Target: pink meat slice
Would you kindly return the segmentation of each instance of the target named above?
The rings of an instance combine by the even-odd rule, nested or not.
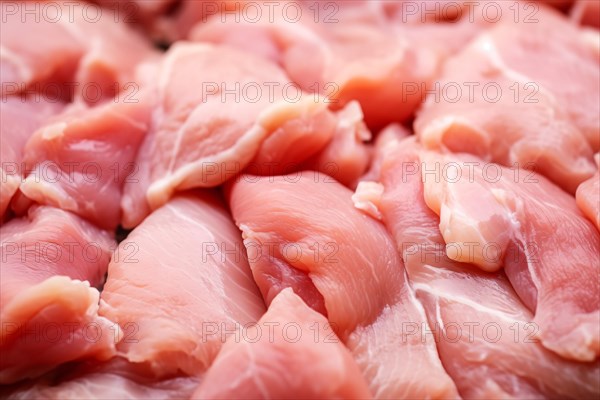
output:
[[[550,10],[540,8],[539,23],[531,24],[500,23],[480,36],[465,49],[446,63],[435,93],[429,95],[415,123],[415,130],[426,147],[473,153],[484,159],[510,166],[518,162],[521,167],[533,169],[549,178],[573,194],[579,184],[594,173],[593,153],[600,145],[600,118],[595,111],[600,107],[600,87],[598,73],[598,51],[593,49],[583,33]],[[568,86],[558,83],[563,76],[576,76]],[[551,68],[539,68],[539,62],[531,63],[533,58],[545,61]],[[556,26],[561,26],[559,35]]]
[[[335,13],[335,4],[314,2],[299,8],[301,17],[298,21],[287,18],[278,13],[269,12],[267,3],[259,7],[261,19],[249,21],[241,17],[223,19],[217,15],[196,26],[190,34],[190,40],[224,44],[258,54],[279,64],[294,82],[307,91],[320,93],[330,99],[332,108],[341,108],[353,100],[360,101],[369,128],[377,130],[392,122],[402,121],[411,117],[421,103],[426,85],[433,80],[438,68],[439,58],[436,52],[423,46],[413,46],[408,37],[400,34],[374,6],[363,4],[356,6],[338,6]],[[316,8],[321,9],[321,15],[315,16]]]
[[[303,140],[308,143],[314,142],[323,148],[331,138],[335,129],[335,121],[328,117],[327,105],[317,97],[302,92],[295,88],[280,68],[267,61],[238,50],[195,43],[177,43],[166,55],[159,69],[156,93],[157,104],[154,111],[152,127],[139,155],[140,183],[126,186],[124,202],[124,226],[135,226],[149,211],[165,203],[176,191],[196,187],[210,187],[217,186],[241,172],[256,156],[260,156],[262,143],[273,134],[281,145],[287,137],[288,142],[295,143],[300,132]],[[286,152],[280,151],[268,160],[280,166],[286,161]]]
[[[108,229],[116,229],[121,219],[120,206],[122,190],[125,182],[136,182],[137,167],[135,163],[137,152],[147,130],[150,111],[149,104],[140,101],[134,103],[112,102],[91,108],[78,104],[73,106],[38,130],[26,144],[24,160],[29,173],[20,187],[21,192],[29,198],[41,204],[47,204],[74,212],[101,227]]]
[[[495,166],[498,176],[492,175],[486,165],[472,157],[424,153],[421,159],[423,163],[422,174],[425,190],[425,199],[430,208],[440,216],[440,231],[449,247],[447,251],[449,257],[455,260],[473,263],[484,270],[491,271],[503,267],[521,299],[535,314],[534,322],[540,327],[539,338],[545,346],[565,357],[585,361],[593,361],[600,352],[600,288],[598,256],[600,252],[600,233],[582,214],[576,204],[575,199],[542,177],[531,172]],[[432,175],[427,176],[425,171],[432,171],[436,166],[443,170],[450,168],[456,166],[461,175],[458,179],[437,179]],[[474,168],[470,177],[468,168]]]
[[[594,176],[580,185],[577,190],[576,195],[576,201],[579,208],[596,226],[600,231],[600,170]],[[600,167],[600,154],[596,154],[596,162]]]
[[[300,174],[274,177],[260,177],[244,175],[237,179],[230,191],[230,204],[235,221],[242,231],[253,275],[267,303],[271,303],[277,294],[290,286],[309,306],[327,316],[334,330],[349,347],[367,379],[370,388],[376,398],[429,397],[442,398],[456,396],[456,389],[440,364],[433,341],[408,340],[400,334],[403,321],[416,321],[426,323],[424,314],[406,283],[402,262],[391,239],[382,225],[355,208],[351,198],[352,192],[326,175],[313,172],[304,172]]]
[[[256,322],[264,312],[265,306],[252,278],[239,233],[227,212],[211,193],[182,194],[154,212],[120,244],[108,268],[108,278],[103,290],[100,314],[120,324],[125,336],[118,346],[118,353],[132,363],[145,363],[160,377],[181,372],[196,376],[204,372],[212,362],[227,334],[240,325]]]
[[[241,340],[234,340],[233,335],[225,344],[197,390],[192,397],[200,399],[227,399],[286,398],[293,393],[294,398],[315,399],[333,398],[360,399],[372,397],[364,378],[349,351],[334,333],[326,318],[306,305],[300,297],[293,292],[290,287],[280,292],[273,300],[267,311],[255,326],[248,328]]]
[[[3,17],[1,47],[2,95],[10,95],[26,91],[37,91],[46,96],[68,100],[74,97],[90,104],[110,99],[122,90],[135,86],[133,78],[136,65],[143,59],[155,56],[150,43],[122,23],[124,14],[87,5],[71,2],[70,4],[57,2],[50,7],[44,7],[30,3],[28,10],[36,10],[32,13],[25,13],[26,7],[17,3],[1,2]]]
[[[523,170],[511,170],[494,165],[494,174],[487,172],[489,165],[471,157],[461,156],[450,157],[425,151],[413,144],[413,151],[418,155],[402,163],[390,164],[390,170],[396,168],[406,176],[418,176],[425,184],[425,198],[431,209],[440,215],[439,228],[448,246],[445,250],[451,259],[470,263],[490,272],[503,267],[522,300],[535,314],[534,322],[541,329],[537,335],[545,346],[567,358],[589,361],[597,358],[600,314],[598,310],[598,267],[596,257],[600,243],[597,231],[579,212],[572,197],[561,191],[542,177]],[[560,237],[554,226],[567,227],[568,237]],[[386,158],[391,158],[398,147],[391,146]],[[458,173],[443,175],[441,171],[450,171],[453,167]],[[400,216],[388,217],[388,227]],[[392,232],[400,232],[402,228],[391,226]],[[560,209],[562,213],[556,214],[555,209]]]
[[[4,100],[0,112],[0,117],[2,121],[0,129],[0,135],[2,139],[2,145],[0,149],[0,171],[2,182],[0,200],[0,220],[5,213],[12,198],[16,193],[23,179],[24,172],[23,157],[23,150],[27,141],[34,132],[49,118],[60,111],[62,104],[17,97],[11,97]]]
[[[565,359],[546,349],[535,337],[537,326],[530,311],[523,305],[503,271],[491,273],[484,272],[472,265],[459,263],[449,259],[445,253],[446,246],[438,227],[441,219],[425,205],[423,184],[420,176],[407,167],[419,165],[421,149],[412,139],[392,143],[383,163],[381,182],[385,190],[378,203],[387,226],[394,236],[405,261],[410,283],[425,308],[432,330],[431,334],[435,335],[442,362],[464,398],[596,398],[600,390],[600,362],[582,363]]]
[[[139,399],[156,398],[189,399],[199,382],[198,378],[183,376],[175,376],[164,379],[156,379],[146,368],[127,362],[118,356],[106,362],[100,363],[93,363],[89,362],[66,366],[35,380],[26,382],[8,390],[3,398],[13,400],[39,398],[68,400],[93,399],[101,400],[106,399]]]
[[[0,382],[4,384],[40,375],[60,364],[87,357],[106,359],[115,354],[115,344],[120,338],[119,328],[108,319],[98,316],[99,291],[95,288],[102,283],[115,242],[107,233],[100,230],[71,213],[48,207],[32,207],[26,217],[13,219],[1,227],[0,234],[2,263],[0,285],[1,337]]]

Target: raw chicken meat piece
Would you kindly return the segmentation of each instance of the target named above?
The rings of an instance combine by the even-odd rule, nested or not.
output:
[[[143,101],[133,103],[111,102],[91,108],[78,104],[73,106],[41,128],[31,137],[25,148],[25,162],[29,173],[20,188],[23,194],[38,203],[51,205],[74,212],[101,227],[112,230],[118,226],[121,219],[120,211],[121,193],[125,182],[137,182],[137,167],[135,163],[137,152],[147,130],[150,108],[149,104]]]
[[[600,231],[600,170],[594,176],[587,181],[581,184],[577,190],[576,195],[576,201],[578,206],[581,210],[596,226]],[[600,154],[596,154],[596,163],[600,166]]]
[[[32,399],[55,399],[66,400],[95,399],[99,400],[112,399],[189,399],[199,382],[198,378],[182,376],[175,376],[164,380],[156,379],[145,367],[126,362],[122,358],[116,357],[104,363],[83,363],[65,366],[42,377],[17,386],[4,391],[0,389],[0,396],[9,400]]]
[[[32,91],[39,92],[42,96],[54,99],[70,100],[74,97],[90,104],[110,99],[123,89],[137,90],[133,79],[136,66],[141,60],[156,56],[149,43],[122,23],[123,14],[112,13],[108,10],[76,2],[55,2],[50,6],[37,2],[22,3],[12,2],[2,2],[2,25],[0,66],[2,73],[2,96]]]
[[[534,322],[539,326],[539,338],[545,346],[565,357],[585,361],[593,361],[600,353],[600,265],[597,258],[600,253],[600,233],[580,212],[573,197],[564,192],[542,177],[532,172],[493,166],[493,171],[484,163],[471,156],[457,156],[423,153],[421,170],[425,191],[425,199],[430,208],[440,216],[440,230],[448,247],[447,254],[454,260],[472,263],[489,272],[503,267],[521,299],[535,314]],[[454,178],[436,177],[431,173],[436,167],[445,172],[454,168],[461,175]]]
[[[598,54],[587,41],[584,34],[561,17],[544,8],[540,8],[539,23],[531,24],[500,23],[481,35],[459,54],[447,62],[440,82],[436,83],[436,92],[429,95],[415,123],[415,131],[426,147],[473,153],[482,158],[510,166],[518,162],[521,167],[533,169],[549,178],[573,194],[579,184],[594,173],[593,153],[600,145],[600,117],[596,111],[600,108],[600,88],[598,72]],[[568,86],[561,83],[563,76],[574,76]],[[549,68],[539,68],[540,63],[549,64]]]
[[[335,132],[335,120],[328,115],[327,105],[319,97],[300,92],[276,65],[253,55],[233,49],[201,44],[180,42],[171,48],[160,66],[156,91],[157,103],[150,132],[140,151],[137,164],[140,168],[140,183],[126,185],[122,206],[124,210],[124,227],[135,226],[149,211],[165,203],[176,191],[197,187],[210,187],[217,186],[239,173],[256,157],[260,157],[262,144],[273,133],[281,145],[286,140],[295,144],[299,133],[303,142],[316,142],[323,148]],[[283,166],[287,161],[285,152],[278,152],[269,156],[269,162]],[[303,161],[302,154],[296,154],[293,162]]]
[[[416,321],[425,323],[425,315],[406,283],[402,262],[391,239],[382,225],[355,208],[351,198],[352,192],[328,176],[314,172],[305,172],[292,175],[273,177],[260,177],[245,175],[239,177],[230,189],[230,204],[235,221],[242,231],[254,278],[268,304],[285,288],[290,287],[311,307],[326,316],[337,334],[349,347],[366,377],[370,388],[376,398],[389,398],[456,397],[456,389],[440,364],[433,341],[407,340],[401,333],[403,321]]]
[[[314,399],[334,398],[353,399],[372,398],[366,383],[351,354],[335,335],[325,317],[310,308],[289,287],[280,292],[273,300],[268,310],[255,326],[249,327],[241,338],[230,337],[222,349],[192,398],[205,399],[229,399],[286,398],[293,394],[293,398]]]
[[[102,283],[115,242],[109,235],[71,213],[48,207],[32,207],[26,217],[11,220],[0,229],[2,267],[0,271],[0,316],[2,328],[0,344],[0,383],[5,384],[40,375],[60,364],[87,357],[106,359],[115,354],[115,344],[120,338],[120,332],[116,324],[98,315],[99,291],[95,288]]]
[[[4,100],[0,109],[0,117],[2,121],[0,125],[0,135],[2,139],[2,145],[0,149],[0,175],[2,180],[0,200],[0,221],[4,215],[12,198],[22,182],[24,173],[23,163],[23,149],[30,136],[49,118],[60,111],[62,104],[17,97],[11,97]]]
[[[420,164],[420,148],[411,138],[400,142],[392,143],[383,163],[381,181],[385,189],[378,203],[386,224],[393,233],[398,246],[402,251],[411,285],[425,307],[432,331],[425,334],[435,335],[443,364],[464,398],[596,398],[600,392],[600,362],[584,363],[567,360],[544,348],[535,337],[537,327],[529,310],[523,305],[503,272],[486,273],[471,265],[451,261],[445,253],[446,246],[438,227],[440,220],[425,204],[422,177],[411,168]]]
[[[332,108],[341,108],[353,100],[360,101],[368,127],[376,131],[391,122],[406,120],[412,116],[425,95],[425,87],[433,80],[439,65],[439,58],[435,51],[413,45],[407,38],[397,33],[396,29],[387,23],[384,15],[368,5],[341,7],[335,12],[327,11],[333,3],[309,5],[304,10],[300,9],[300,18],[296,21],[281,15],[281,12],[269,12],[268,5],[264,4],[260,12],[261,18],[256,21],[240,17],[223,19],[217,15],[196,26],[190,34],[190,40],[217,43],[239,48],[264,57],[279,64],[294,82],[307,91],[320,93],[329,99]],[[321,15],[315,15],[316,9],[320,9]]]
[[[211,193],[190,193],[175,198],[154,212],[120,244],[117,253],[120,257],[113,257],[108,269],[108,278],[103,290],[100,314],[120,324],[125,336],[118,346],[119,355],[134,363],[145,363],[160,377],[180,372],[196,376],[204,372],[212,362],[226,337],[240,325],[256,322],[265,311],[265,306],[252,278],[239,233],[226,210]]]

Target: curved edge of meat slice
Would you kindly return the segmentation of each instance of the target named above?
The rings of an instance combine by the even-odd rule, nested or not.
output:
[[[64,211],[47,207],[32,207],[26,217],[14,219],[3,226],[1,232],[1,252],[3,261],[0,277],[1,292],[0,303],[2,331],[0,345],[2,356],[0,360],[0,383],[11,383],[21,379],[35,377],[63,363],[86,358],[108,359],[115,354],[115,346],[122,336],[119,328],[111,321],[98,315],[99,291],[94,287],[102,283],[111,252],[116,244],[109,235],[76,216]]]
[[[117,347],[118,353],[131,362],[148,364],[158,377],[181,372],[198,377],[208,368],[228,335],[239,326],[256,322],[264,312],[265,306],[251,275],[239,231],[216,195],[210,192],[190,192],[179,195],[151,214],[121,242],[108,267],[108,277],[102,293],[100,314],[118,323],[125,336]]]
[[[481,398],[596,397],[600,391],[600,361],[584,363],[565,359],[545,348],[535,336],[536,326],[532,321],[532,314],[519,299],[503,271],[491,273],[480,271],[472,265],[455,262],[445,254],[446,246],[439,230],[439,217],[425,204],[422,177],[411,167],[420,161],[421,147],[411,139],[393,143],[382,164],[381,183],[385,189],[378,204],[386,224],[394,236],[405,261],[410,283],[425,308],[431,330],[424,335],[434,335],[443,364],[464,398]]]
[[[123,184],[127,181],[135,179],[136,167],[134,162],[140,145],[146,132],[150,106],[145,101],[135,103],[109,103],[92,108],[76,105],[55,118],[52,122],[41,128],[32,136],[25,147],[25,162],[30,172],[21,185],[20,190],[27,197],[41,204],[47,204],[71,211],[107,229],[115,229],[120,221],[120,206]]]
[[[587,181],[583,182],[578,188],[576,194],[576,201],[578,206],[588,219],[593,222],[600,232],[600,171]],[[596,163],[600,166],[600,154],[596,154]]]
[[[375,396],[385,398],[414,397],[457,398],[455,386],[445,372],[437,355],[434,341],[409,340],[400,333],[405,321],[425,321],[425,316],[407,286],[403,265],[392,240],[382,225],[354,207],[351,191],[328,176],[309,171],[293,175],[270,177],[242,176],[230,187],[229,202],[236,222],[242,231],[252,272],[267,304],[282,290],[290,286],[309,306],[327,316],[334,330],[351,349]],[[421,362],[420,369],[410,365],[417,360]]]
[[[281,291],[273,300],[267,311],[256,324],[246,329],[241,339],[230,337],[219,353],[214,363],[205,376],[202,383],[192,398],[196,399],[267,398],[284,398],[291,394],[297,398],[339,398],[354,399],[371,398],[371,394],[365,380],[350,353],[333,331],[325,317],[308,306],[290,287]]]

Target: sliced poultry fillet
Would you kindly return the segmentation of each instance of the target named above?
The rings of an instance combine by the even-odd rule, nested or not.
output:
[[[99,292],[96,288],[102,283],[115,242],[108,233],[100,230],[71,213],[48,207],[32,207],[26,217],[11,220],[0,228],[2,267],[0,271],[0,317],[2,328],[0,339],[0,383],[5,384],[37,376],[63,363],[85,358],[107,359],[115,354],[115,345],[120,339],[121,333],[116,324],[98,315]]]
[[[191,398],[198,399],[228,399],[287,398],[293,393],[293,397],[307,399],[341,398],[346,399],[364,399],[372,396],[364,379],[350,352],[333,332],[326,318],[309,307],[288,287],[280,292],[272,301],[267,311],[255,325],[248,328],[238,340],[232,336],[223,347],[212,366],[204,377],[202,383]]]
[[[217,186],[239,173],[257,156],[261,155],[261,146],[273,133],[281,142],[297,140],[299,134],[304,144],[314,142],[313,152],[326,145],[333,135],[336,125],[325,103],[317,96],[307,94],[296,88],[276,65],[253,55],[229,48],[190,43],[178,43],[169,50],[159,68],[156,92],[156,102],[151,129],[138,157],[141,177],[139,183],[126,185],[124,203],[124,226],[135,226],[149,211],[165,203],[176,191],[197,187],[210,187]],[[268,161],[280,165],[286,162],[286,153],[280,151]],[[303,161],[302,154],[296,154],[294,161]]]
[[[441,219],[427,207],[424,198],[424,190],[420,174],[413,173],[412,167],[419,165],[421,149],[412,139],[390,143],[390,149],[382,163],[381,180],[384,190],[377,203],[387,226],[393,234],[402,252],[411,285],[425,308],[432,331],[425,334],[435,336],[442,363],[456,384],[462,397],[475,399],[486,398],[594,398],[600,393],[600,365],[598,361],[585,363],[567,360],[542,346],[536,338],[537,327],[532,314],[520,300],[503,271],[487,273],[472,265],[459,263],[448,258],[445,253],[446,245],[438,227]]]
[[[108,229],[115,229],[121,221],[120,206],[123,186],[127,182],[136,182],[138,169],[135,163],[137,152],[147,130],[150,110],[148,103],[139,101],[134,103],[112,102],[90,108],[80,104],[75,104],[43,126],[32,136],[25,147],[25,164],[29,173],[20,187],[21,192],[30,199],[42,204],[47,204],[74,212],[101,227]]]
[[[440,230],[448,246],[447,253],[450,258],[474,264],[489,272],[503,267],[521,299],[535,314],[534,322],[539,326],[539,337],[545,346],[565,357],[585,361],[593,361],[600,353],[600,264],[597,259],[600,252],[600,233],[581,213],[574,198],[540,176],[528,171],[495,166],[493,173],[487,165],[471,156],[447,155],[443,156],[433,153],[423,153],[421,159],[423,164],[421,169],[426,201],[430,208],[440,216]],[[438,179],[428,172],[436,168],[447,171],[454,168],[460,176]]]
[[[120,324],[125,336],[118,346],[118,353],[132,363],[145,363],[160,377],[180,372],[196,376],[204,372],[212,362],[226,336],[241,325],[256,322],[264,312],[265,306],[252,278],[239,233],[227,212],[216,197],[210,193],[183,194],[155,211],[120,244],[117,253],[120,257],[113,257],[108,269],[108,277],[102,293],[100,314]]]
[[[0,201],[0,220],[4,215],[10,202],[21,184],[27,169],[23,164],[23,150],[27,141],[44,122],[62,109],[62,104],[23,98],[14,96],[4,100],[0,109],[0,117],[2,121],[0,125],[0,135],[2,139],[2,145],[0,149],[0,174],[1,178]]]
[[[267,303],[271,303],[277,294],[290,286],[309,306],[325,315],[340,338],[348,345],[367,379],[375,398],[428,397],[442,398],[457,396],[454,385],[441,366],[433,341],[407,340],[401,333],[403,321],[418,321],[426,325],[424,312],[414,298],[406,282],[402,262],[391,239],[382,225],[355,208],[351,198],[352,192],[325,175],[309,171],[292,175],[273,177],[260,177],[245,175],[238,178],[230,190],[230,204],[236,223],[242,231],[253,275]]]
[[[600,78],[598,74],[598,51],[591,46],[583,33],[550,10],[540,8],[539,23],[529,24],[500,23],[481,35],[461,52],[446,63],[440,81],[435,84],[436,91],[429,95],[415,122],[415,131],[425,147],[472,153],[486,160],[510,166],[518,163],[520,167],[531,169],[546,176],[567,191],[574,193],[579,184],[595,172],[592,157],[600,145],[600,118],[596,112],[600,107]],[[563,85],[560,80],[565,76],[574,76],[569,85]],[[552,68],[539,68],[540,62],[548,64]]]
[[[142,60],[156,56],[149,42],[123,24],[124,13],[114,12],[75,2],[54,2],[48,7],[41,7],[39,2],[29,8],[14,2],[1,2],[3,20],[0,44],[2,50],[1,63],[3,96],[33,91],[50,98],[68,100],[75,98],[91,104],[110,99],[123,90],[138,90],[133,80],[136,65]]]
[[[436,52],[422,46],[414,46],[406,36],[399,34],[396,30],[375,7],[364,5],[347,7],[326,3],[311,2],[302,9],[298,6],[299,18],[292,20],[278,13],[269,12],[269,5],[254,3],[260,12],[258,20],[250,20],[242,17],[224,19],[217,15],[196,26],[190,33],[190,40],[217,43],[239,48],[262,56],[279,64],[294,82],[307,91],[319,93],[328,98],[332,108],[341,108],[353,100],[360,101],[369,128],[377,130],[392,122],[404,121],[413,115],[425,94],[425,89],[437,73],[440,60]],[[316,9],[320,9],[322,14],[316,15]]]
[[[86,362],[73,365],[68,365],[53,371],[38,379],[15,385],[11,388],[0,390],[0,395],[9,400],[33,399],[41,398],[50,399],[71,400],[90,399],[88,400],[123,399],[189,399],[199,382],[198,378],[183,376],[175,376],[165,379],[156,379],[151,372],[141,366],[126,362],[122,358],[116,357],[108,361],[101,363]]]
[[[600,231],[600,171],[597,171],[595,175],[587,181],[586,181],[579,186],[576,193],[576,201],[579,208],[596,226]],[[600,169],[600,154],[596,154],[596,162]]]

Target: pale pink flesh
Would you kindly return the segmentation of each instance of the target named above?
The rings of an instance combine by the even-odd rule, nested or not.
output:
[[[314,153],[326,145],[333,135],[335,123],[324,102],[317,97],[291,89],[288,94],[285,88],[292,85],[283,71],[275,65],[256,56],[233,49],[205,44],[178,43],[169,50],[157,71],[158,77],[155,90],[152,95],[157,99],[150,131],[139,153],[137,164],[142,176],[139,182],[127,184],[122,204],[125,224],[130,227],[139,223],[150,209],[154,209],[165,203],[177,191],[198,187],[215,187],[237,175],[258,156],[257,167],[262,171],[269,171],[268,162],[279,167],[289,162],[298,163],[312,155],[300,153],[294,149],[299,142]],[[296,96],[298,92],[302,96],[296,101],[289,101],[285,96]],[[204,74],[196,73],[200,68]]]
[[[452,261],[445,255],[445,244],[438,228],[439,218],[425,205],[422,178],[406,166],[420,163],[420,147],[409,139],[393,144],[383,162],[381,181],[386,189],[379,204],[385,223],[393,234],[405,260],[410,282],[426,310],[432,332],[422,332],[413,324],[406,329],[419,340],[435,334],[442,362],[464,398],[583,397],[596,397],[600,392],[600,362],[583,363],[567,360],[544,348],[535,337],[537,326],[530,311],[523,305],[503,272],[489,273],[481,272],[475,266]]]
[[[212,193],[191,193],[175,198],[153,213],[121,243],[108,268],[108,278],[103,290],[100,313],[118,323],[124,331],[124,338],[118,347],[119,354],[133,363],[147,363],[157,375],[163,376],[182,371],[191,375],[198,375],[205,371],[213,360],[229,332],[239,324],[255,323],[264,311],[264,303],[252,279],[239,233],[227,212]]]
[[[107,232],[102,231],[70,213],[49,207],[32,207],[26,217],[11,220],[3,226],[0,234],[2,259],[0,309],[2,328],[0,347],[2,354],[0,362],[0,383],[11,383],[24,378],[35,377],[63,363],[88,357],[109,358],[115,354],[115,345],[121,337],[118,327],[107,319],[98,316],[99,291],[93,287],[101,285],[115,243]]]
[[[139,167],[135,163],[137,153],[147,129],[150,109],[148,104],[144,102],[128,103],[112,102],[92,108],[88,108],[80,104],[73,106],[42,127],[30,138],[25,148],[25,162],[30,173],[19,188],[26,196],[39,203],[51,205],[74,212],[106,229],[114,229],[121,223],[120,206],[123,185],[127,182],[135,182],[140,179],[137,175]]]
[[[326,9],[321,16],[315,19],[311,10],[307,8],[303,9],[300,20],[291,22],[277,14],[272,18],[266,5],[262,5],[261,19],[249,22],[240,17],[227,18],[223,24],[220,16],[216,15],[194,28],[190,34],[190,40],[217,43],[253,52],[280,64],[294,82],[307,91],[316,92],[330,98],[332,108],[341,108],[353,100],[359,101],[365,114],[365,121],[371,129],[380,129],[389,123],[407,120],[418,107],[424,95],[424,90],[437,72],[440,57],[434,52],[420,46],[414,46],[407,36],[396,31],[395,27],[387,22],[384,14],[374,6],[365,3],[356,7],[338,3],[337,11],[329,15]],[[304,61],[308,58],[312,61],[308,64]]]
[[[447,155],[443,156],[424,152],[421,158],[423,168],[432,171],[437,164],[443,171],[450,163],[461,166],[461,178],[455,182],[422,174],[425,188],[425,199],[434,212],[440,215],[440,229],[446,243],[454,247],[447,250],[448,256],[458,261],[470,262],[486,270],[495,270],[503,266],[516,291],[524,302],[535,314],[535,321],[540,327],[539,336],[543,344],[564,357],[585,361],[593,361],[600,353],[600,290],[598,254],[600,254],[600,233],[580,212],[573,197],[558,188],[541,176],[525,170],[513,170],[503,167],[495,167],[501,176],[499,181],[488,179],[482,162],[472,157]],[[473,170],[472,179],[468,174],[466,162],[480,163]],[[466,250],[466,244],[474,244],[472,252]]]
[[[138,89],[133,80],[135,67],[142,60],[156,56],[149,43],[135,32],[125,25],[123,13],[114,13],[110,10],[90,7],[88,16],[79,5],[56,3],[46,15],[27,15],[14,4],[3,2],[2,7],[4,17],[1,44],[3,49],[2,68],[3,95],[11,95],[30,90],[40,92],[42,96],[52,99],[70,100],[74,98],[90,104],[112,99],[114,95],[123,91],[124,96],[129,96]],[[94,12],[98,12],[98,20],[91,16]]]
[[[593,222],[600,232],[600,170],[591,178],[580,185],[577,190],[576,195],[576,201],[579,208],[588,219]],[[600,161],[600,157],[597,153],[596,158],[597,163]]]
[[[272,301],[267,311],[255,325],[245,329],[238,340],[233,335],[223,347],[212,366],[203,378],[203,382],[192,397],[200,399],[263,398],[285,398],[292,394],[296,398],[316,399],[331,398],[359,399],[372,397],[364,378],[351,354],[335,334],[325,317],[310,308],[288,287],[280,292]]]
[[[455,397],[456,389],[440,364],[433,341],[420,342],[404,341],[401,335],[392,335],[392,331],[400,330],[403,321],[414,320],[425,323],[425,315],[406,285],[402,262],[383,226],[354,207],[350,191],[326,175],[306,171],[300,174],[275,177],[259,177],[244,175],[237,179],[230,191],[230,203],[235,220],[243,233],[250,263],[255,279],[266,301],[270,303],[281,290],[290,287],[310,306],[327,316],[334,330],[350,348],[366,378],[376,398],[421,397]],[[420,360],[423,368],[415,368],[408,360]]]
[[[115,357],[103,363],[89,362],[66,366],[57,369],[38,379],[24,382],[6,391],[8,394],[7,398],[13,400],[39,398],[68,400],[93,399],[101,400],[109,398],[116,399],[178,398],[177,399],[189,398],[199,383],[199,379],[194,377],[176,376],[165,379],[158,379],[143,366],[130,363],[119,357]]]
[[[0,134],[2,138],[2,145],[0,149],[0,167],[2,183],[0,201],[0,220],[5,213],[12,198],[17,191],[26,171],[23,164],[23,150],[28,139],[47,119],[61,110],[63,104],[16,97],[9,97],[2,104],[0,115],[2,121]]]
[[[593,151],[600,146],[600,120],[595,111],[600,107],[598,87],[598,56],[586,41],[584,35],[550,11],[542,8],[539,13],[539,24],[521,24],[501,23],[482,34],[465,49],[445,64],[437,93],[429,95],[415,122],[415,130],[426,147],[459,152],[469,152],[487,160],[510,166],[516,163],[523,168],[533,169],[551,179],[565,190],[574,193],[578,185],[593,174],[594,168],[592,159]],[[534,54],[536,59],[552,63],[553,68],[538,68],[539,62],[531,63]],[[568,87],[559,83],[562,76],[577,76]],[[556,26],[564,27],[559,35]],[[468,84],[475,85],[471,91]]]

